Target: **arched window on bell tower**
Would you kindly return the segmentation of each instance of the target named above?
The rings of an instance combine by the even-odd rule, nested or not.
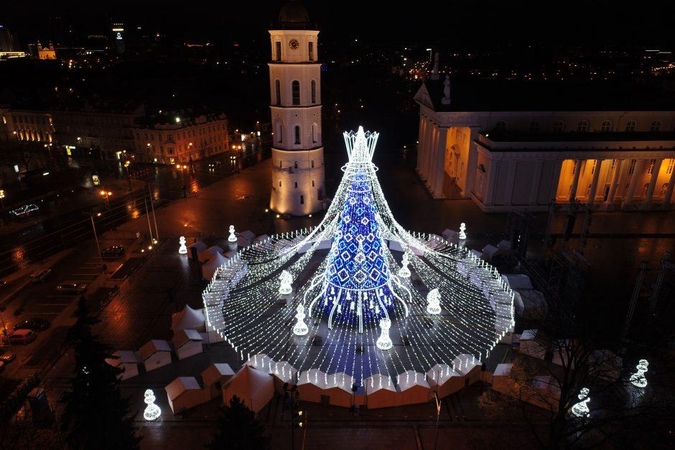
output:
[[[295,128],[295,144],[298,144],[298,146],[301,142],[300,141],[300,127],[296,125]]]
[[[276,104],[277,106],[281,105],[281,84],[279,79],[275,80],[275,96]]]
[[[292,105],[296,106],[300,105],[300,85],[299,81],[296,80],[292,82]]]
[[[283,141],[283,137],[282,139],[283,133],[283,126],[281,122],[278,122],[277,125],[277,134],[276,132],[277,138],[277,143],[282,143]]]
[[[312,104],[316,104],[316,82],[317,81],[313,80],[311,82],[311,102]]]

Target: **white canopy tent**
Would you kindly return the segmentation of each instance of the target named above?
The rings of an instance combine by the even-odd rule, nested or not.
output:
[[[204,397],[201,386],[200,386],[195,377],[178,377],[165,387],[169,404],[174,414],[191,408],[204,402]]]
[[[118,377],[121,381],[139,375],[139,357],[134,351],[126,350],[119,350],[112,354],[113,358],[107,358],[106,362],[114,367],[120,368],[122,371]]]
[[[149,341],[140,348],[139,351],[140,356],[146,370],[147,371],[151,371],[169,364],[172,362],[171,355],[171,348],[169,342],[165,340],[159,340],[155,339]]]
[[[248,408],[257,413],[267,405],[274,395],[274,383],[272,375],[256,369],[249,365],[244,365],[235,375],[226,382],[223,388],[223,401],[227,406],[234,395],[238,396]]]
[[[366,405],[368,409],[373,409],[397,406],[398,398],[396,387],[390,377],[382,374],[374,374],[364,380],[364,385],[366,392]]]
[[[429,384],[426,380],[426,375],[412,370],[409,370],[398,375],[399,395],[399,405],[403,406],[404,405],[424,403],[428,402],[431,398],[432,394]]]
[[[183,309],[179,312],[172,314],[171,327],[172,331],[176,332],[177,330],[188,329],[193,329],[201,332],[205,332],[205,317],[203,308],[199,309],[193,309],[188,305],[186,304]]]
[[[201,266],[202,274],[202,278],[205,280],[211,280],[213,277],[217,269],[227,261],[227,258],[221,253],[217,253],[213,256]]]
[[[206,258],[203,252],[209,247],[202,241],[198,241],[188,245],[188,258],[193,259],[193,252],[196,251],[199,262],[205,262]]]
[[[176,353],[179,359],[181,360],[186,358],[203,352],[203,338],[198,331],[190,329],[184,329],[180,330],[176,330],[173,337],[172,341]]]
[[[222,386],[235,375],[235,373],[228,363],[215,363],[208,366],[201,374],[202,380],[208,399],[216,398],[222,395]]]

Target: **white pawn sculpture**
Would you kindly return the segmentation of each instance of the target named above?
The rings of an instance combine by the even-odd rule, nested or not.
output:
[[[145,420],[150,421],[156,420],[161,414],[161,409],[154,403],[156,399],[152,390],[151,389],[147,389],[144,394],[144,402],[148,405],[144,411],[144,416]]]
[[[428,303],[427,308],[427,313],[436,315],[441,313],[440,300],[440,294],[438,288],[433,288],[427,295],[427,299]]]
[[[292,293],[292,276],[287,270],[283,270],[280,276],[280,282],[279,293],[282,295],[286,295]]]
[[[304,321],[304,319],[306,316],[304,312],[304,307],[301,303],[296,307],[297,313],[295,316],[297,320],[296,324],[293,328],[293,332],[295,335],[302,336],[306,335],[309,331],[307,326]]]
[[[643,388],[647,386],[647,381],[645,376],[645,372],[648,371],[648,361],[645,359],[640,359],[638,365],[636,366],[637,372],[630,376],[630,381],[635,387]]]
[[[229,234],[228,241],[231,242],[236,242],[237,240],[237,238],[235,234],[235,230],[234,225],[230,225],[229,228]]]
[[[411,276],[411,272],[409,268],[408,267],[409,263],[409,259],[407,251],[406,253],[403,253],[402,260],[402,266],[398,273],[398,276],[402,278],[408,278]]]
[[[589,388],[582,388],[578,396],[580,401],[572,406],[572,413],[577,417],[589,417],[590,413],[589,407],[587,405],[590,400],[590,397],[588,397],[589,392]]]
[[[463,221],[460,225],[459,236],[457,237],[461,240],[465,240],[467,236],[465,230],[466,232],[466,226],[464,222]]]
[[[392,348],[393,344],[389,336],[389,330],[391,326],[391,320],[387,318],[380,319],[379,325],[381,329],[381,334],[376,341],[376,345],[379,349],[384,350],[388,350]]]
[[[186,239],[184,236],[180,236],[179,241],[180,245],[179,250],[179,254],[187,254],[188,252],[186,244]]]

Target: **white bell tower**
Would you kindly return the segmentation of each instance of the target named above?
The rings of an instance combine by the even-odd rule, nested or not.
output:
[[[281,8],[278,19],[270,33],[271,41],[271,59],[269,63],[270,103],[272,130],[272,178],[270,208],[277,213],[302,216],[318,212],[322,209],[325,190],[324,150],[322,142],[321,103],[321,65],[318,61],[318,29],[310,23],[306,8],[298,0],[289,0]]]

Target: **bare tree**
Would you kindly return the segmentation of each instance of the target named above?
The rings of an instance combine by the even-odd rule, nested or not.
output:
[[[645,388],[634,386],[630,378],[637,371],[632,358],[625,361],[610,350],[595,350],[583,339],[577,338],[571,339],[541,339],[529,349],[530,354],[518,354],[507,375],[493,378],[493,390],[483,394],[479,405],[490,415],[517,413],[530,429],[539,446],[546,449],[599,447],[628,448],[632,444],[651,442],[649,448],[669,448],[667,430],[672,427],[672,392],[660,378],[666,373],[672,377],[673,372],[671,362],[664,358],[657,359],[658,373],[648,373],[651,379]],[[574,414],[574,405],[581,402],[589,406],[588,414]],[[589,390],[587,402],[580,393],[585,387]]]

